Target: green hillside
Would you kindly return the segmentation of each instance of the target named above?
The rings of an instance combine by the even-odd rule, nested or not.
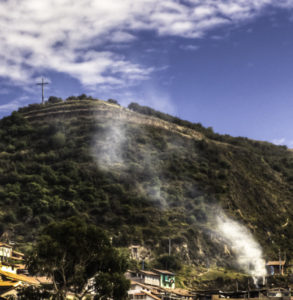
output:
[[[0,121],[0,228],[3,238],[14,240],[21,250],[25,250],[34,240],[39,229],[50,222],[74,215],[78,215],[104,228],[110,233],[114,245],[120,247],[139,245],[151,250],[148,258],[153,258],[168,252],[169,239],[171,240],[172,254],[185,261],[197,265],[217,264],[221,266],[233,266],[233,251],[227,251],[225,243],[215,234],[213,222],[215,208],[220,207],[234,220],[238,220],[248,228],[263,248],[266,259],[277,259],[279,249],[287,254],[287,258],[293,258],[293,200],[293,153],[285,147],[246,139],[215,134],[212,129],[195,124],[134,104],[127,109],[114,103],[97,100],[73,100],[32,106],[22,108]]]

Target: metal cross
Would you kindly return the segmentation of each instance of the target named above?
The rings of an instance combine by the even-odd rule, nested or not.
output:
[[[41,83],[37,83],[37,85],[41,85],[42,87],[42,104],[44,104],[44,85],[49,84],[49,82],[45,82],[44,79],[45,78],[42,78],[42,82]]]

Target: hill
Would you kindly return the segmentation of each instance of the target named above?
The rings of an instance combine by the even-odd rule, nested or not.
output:
[[[0,229],[3,236],[14,240],[22,251],[34,241],[39,228],[52,221],[75,215],[80,216],[104,228],[110,233],[114,245],[120,247],[139,245],[145,250],[140,258],[152,259],[167,253],[170,240],[172,254],[183,261],[200,266],[218,265],[225,267],[235,267],[243,253],[223,233],[225,229],[218,224],[221,219],[233,229],[237,240],[245,238],[252,248],[262,251],[265,259],[277,259],[279,250],[286,252],[287,258],[292,259],[293,205],[293,153],[285,147],[247,139],[215,134],[211,128],[205,128],[200,124],[191,123],[134,103],[128,109],[120,106],[113,101],[108,102],[92,99],[52,101],[43,105],[30,105],[0,120]]]

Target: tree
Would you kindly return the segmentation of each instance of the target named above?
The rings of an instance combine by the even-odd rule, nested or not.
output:
[[[119,300],[126,299],[127,297],[127,292],[129,288],[129,280],[128,280],[122,275],[118,273],[114,273],[112,274],[103,272],[98,275],[95,279],[95,288],[96,294],[94,299],[97,300],[106,300],[110,298],[111,299]]]
[[[51,104],[60,103],[64,102],[63,101],[62,98],[60,98],[55,96],[51,96],[49,97],[47,102]]]
[[[120,106],[120,105],[117,100],[113,99],[111,99],[111,98],[107,100],[108,103],[115,104]]]
[[[41,300],[50,299],[50,293],[48,292],[47,291],[35,286],[25,286],[20,288],[17,294],[17,299],[22,300],[30,299],[31,300]]]
[[[126,258],[119,254],[117,250],[112,247],[108,237],[103,230],[91,224],[89,226],[83,219],[76,217],[72,217],[60,222],[54,222],[45,227],[38,239],[35,247],[28,260],[28,265],[30,272],[47,276],[52,279],[54,290],[54,299],[63,300],[69,290],[74,293],[77,298],[82,299],[89,292],[93,292],[97,291],[96,299],[105,299],[104,295],[110,295],[116,293],[119,288],[122,296],[114,299],[124,299],[129,287],[129,282],[125,279],[123,274],[127,269],[127,262]],[[105,278],[109,278],[111,285],[104,288]]]
[[[65,134],[59,131],[60,132],[55,133],[51,138],[51,143],[55,148],[59,148],[64,146],[66,142],[66,138]]]
[[[175,272],[180,270],[182,266],[180,261],[176,256],[172,255],[163,255],[158,258],[155,266],[158,268],[175,271]]]

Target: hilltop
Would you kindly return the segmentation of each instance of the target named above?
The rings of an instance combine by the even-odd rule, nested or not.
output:
[[[218,265],[225,267],[235,267],[233,250],[217,233],[214,227],[215,211],[220,208],[232,220],[238,221],[246,227],[263,249],[265,258],[277,259],[279,248],[291,259],[293,247],[291,236],[293,229],[293,186],[293,153],[285,147],[263,142],[217,134],[211,129],[133,103],[127,108],[120,107],[115,101],[105,101],[90,99],[60,101],[56,99],[43,105],[30,105],[0,120],[0,229],[4,236],[15,241],[22,251],[34,241],[39,228],[54,220],[59,220],[76,214],[106,229],[112,237],[113,246],[122,247],[139,244],[145,251],[144,257],[151,260],[167,253],[171,239],[171,253],[183,262],[200,266]]]

